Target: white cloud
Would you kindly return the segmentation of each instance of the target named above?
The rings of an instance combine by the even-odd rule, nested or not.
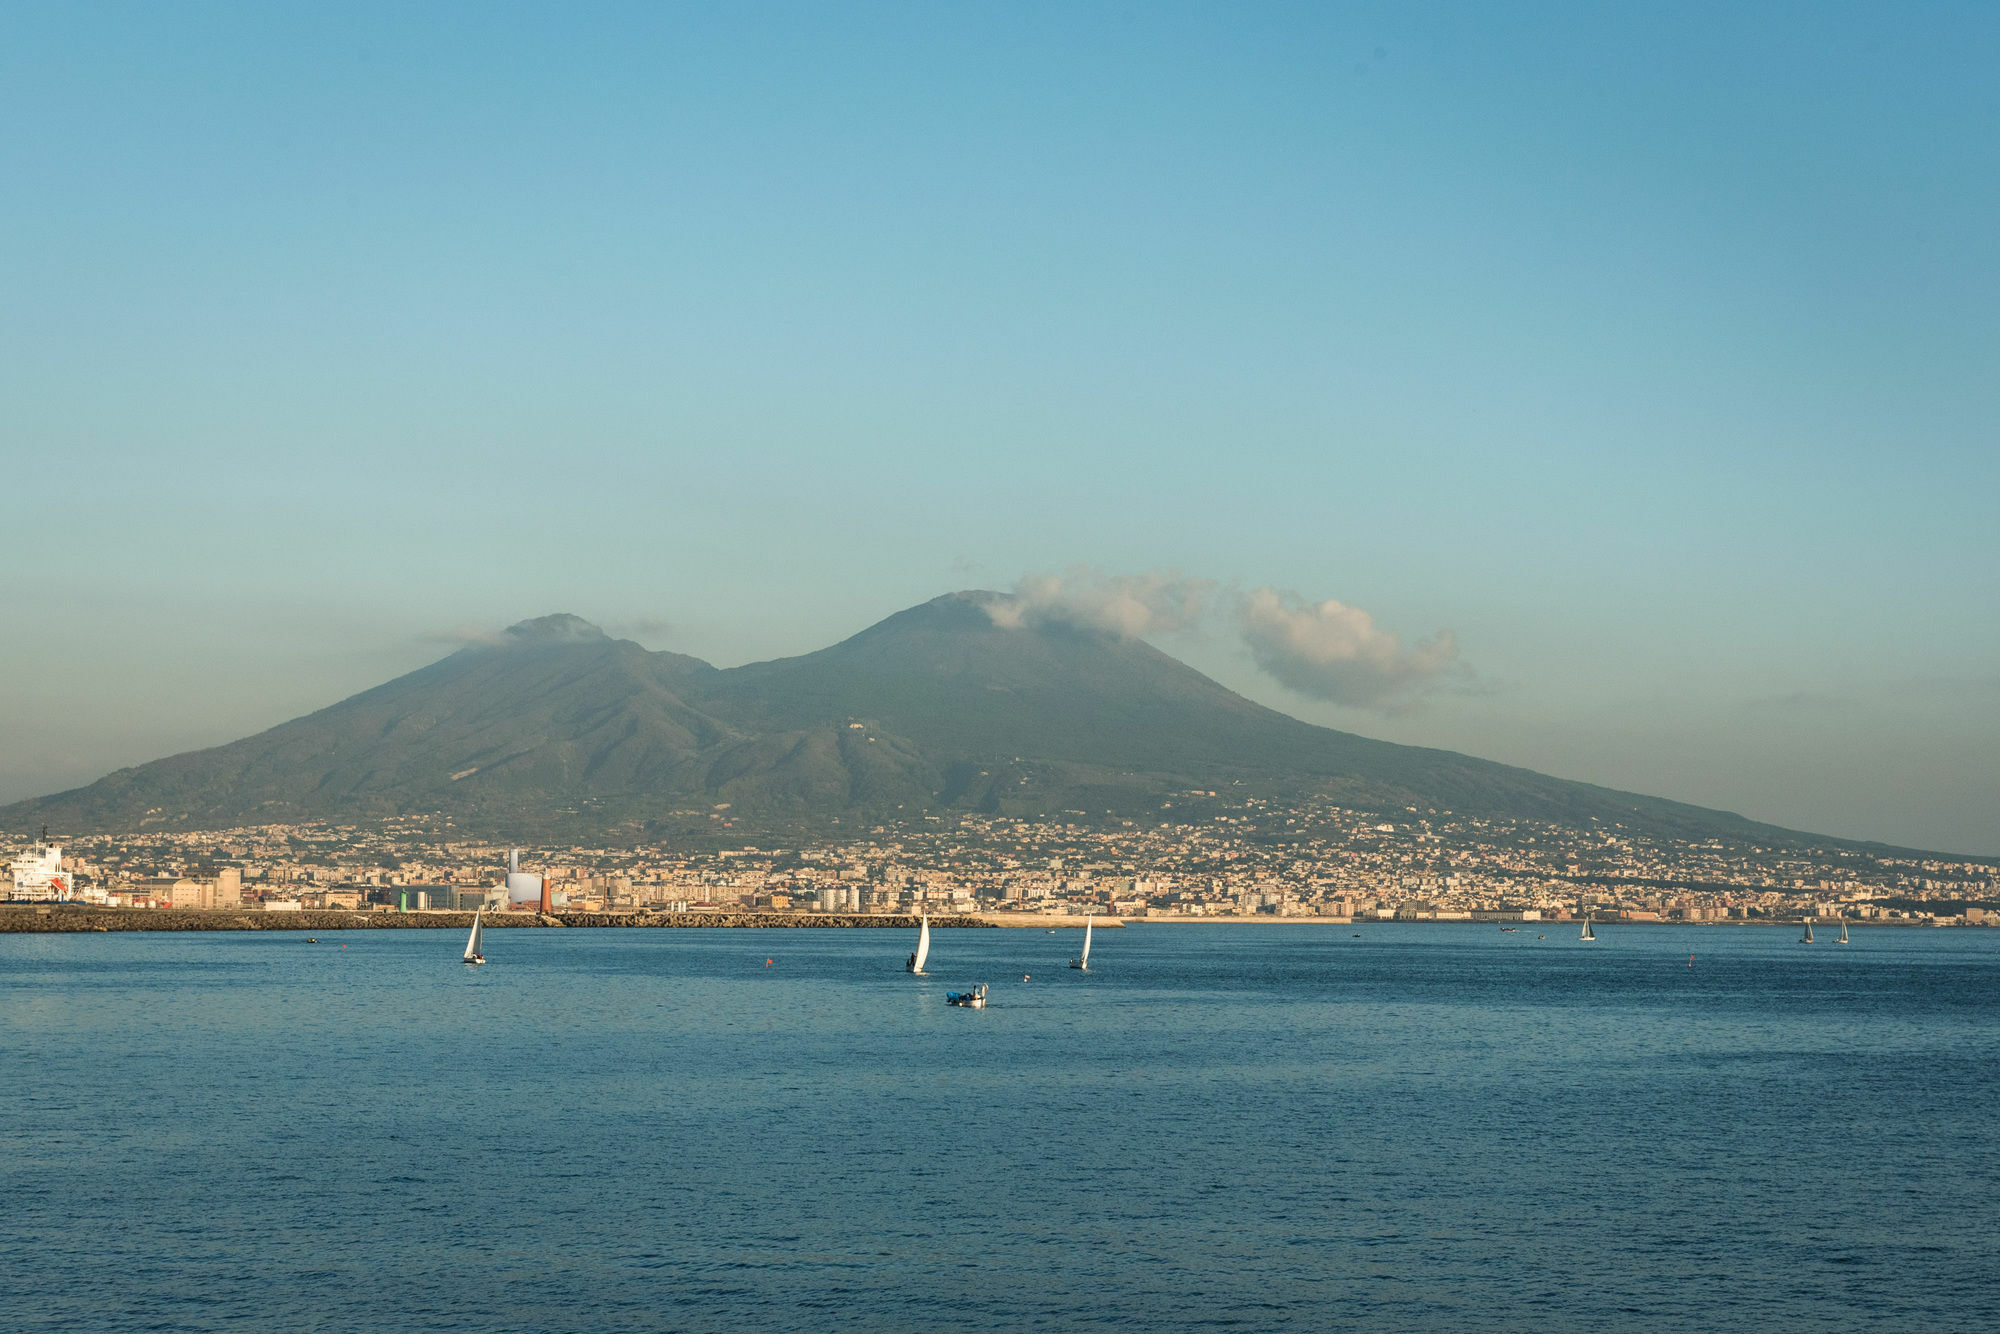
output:
[[[1157,571],[1134,575],[1111,575],[1087,566],[1073,566],[1063,575],[1035,575],[1022,579],[1011,598],[991,602],[986,609],[995,624],[1009,629],[1058,622],[1108,632],[1129,638],[1193,628],[1204,618],[1215,581],[1181,575],[1178,571]]]
[[[1281,683],[1301,693],[1340,704],[1387,711],[1408,704],[1437,685],[1446,674],[1463,671],[1453,635],[1448,629],[1406,648],[1398,635],[1377,626],[1369,612],[1332,600],[1311,604],[1294,592],[1261,587],[1243,596],[1238,607],[1243,637],[1259,667]]]
[[[1392,712],[1410,705],[1452,677],[1469,684],[1470,672],[1459,660],[1455,639],[1448,629],[1406,647],[1399,634],[1379,627],[1367,611],[1333,600],[1311,603],[1295,592],[1267,587],[1232,594],[1220,609],[1216,604],[1219,582],[1170,570],[1120,576],[1079,564],[1062,573],[1023,577],[1011,595],[988,601],[984,607],[996,626],[1019,629],[1051,624],[1078,626],[1132,638],[1199,629],[1213,611],[1233,615],[1234,625],[1258,666],[1277,681],[1302,694],[1348,706]]]

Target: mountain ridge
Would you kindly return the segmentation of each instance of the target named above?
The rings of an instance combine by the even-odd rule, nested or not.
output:
[[[1154,814],[1178,793],[1241,786],[1277,799],[1318,794],[1364,810],[1442,809],[1579,826],[1596,820],[1664,834],[1852,846],[1848,841],[1782,829],[1734,814],[1558,778],[1449,751],[1406,746],[1309,724],[1244,698],[1145,642],[1054,619],[1023,626],[995,614],[1010,595],[968,589],[915,605],[815,652],[727,669],[616,638],[566,612],[519,622],[493,641],[470,644],[432,664],[250,737],[116,771],[87,786],[0,808],[0,822],[57,823],[75,829],[215,827],[440,813],[474,828],[641,825],[717,807],[781,827],[840,815],[958,809],[1000,814]]]

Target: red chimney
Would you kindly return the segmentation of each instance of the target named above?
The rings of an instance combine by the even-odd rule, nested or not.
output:
[[[540,905],[540,912],[545,915],[552,914],[552,898],[549,880],[545,872],[543,882]]]

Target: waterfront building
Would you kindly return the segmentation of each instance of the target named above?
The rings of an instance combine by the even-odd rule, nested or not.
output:
[[[526,904],[541,904],[544,894],[544,876],[521,872],[519,868],[519,849],[510,849],[508,856],[508,869],[505,881],[506,896],[509,907],[516,907]]]

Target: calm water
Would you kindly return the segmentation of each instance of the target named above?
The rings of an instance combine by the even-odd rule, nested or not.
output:
[[[1098,933],[1095,972],[1064,969],[1078,932],[939,931],[927,981],[901,974],[906,934],[877,931],[492,931],[485,970],[462,968],[451,932],[244,933],[0,937],[0,1326],[10,1330],[955,1330],[1104,1327],[1420,1330],[1916,1330],[2000,1327],[2000,932],[1877,930],[1806,948],[1790,929],[1605,928],[1596,947],[1488,926],[1141,926]],[[987,1012],[948,1009],[943,992],[980,979],[994,984]]]

